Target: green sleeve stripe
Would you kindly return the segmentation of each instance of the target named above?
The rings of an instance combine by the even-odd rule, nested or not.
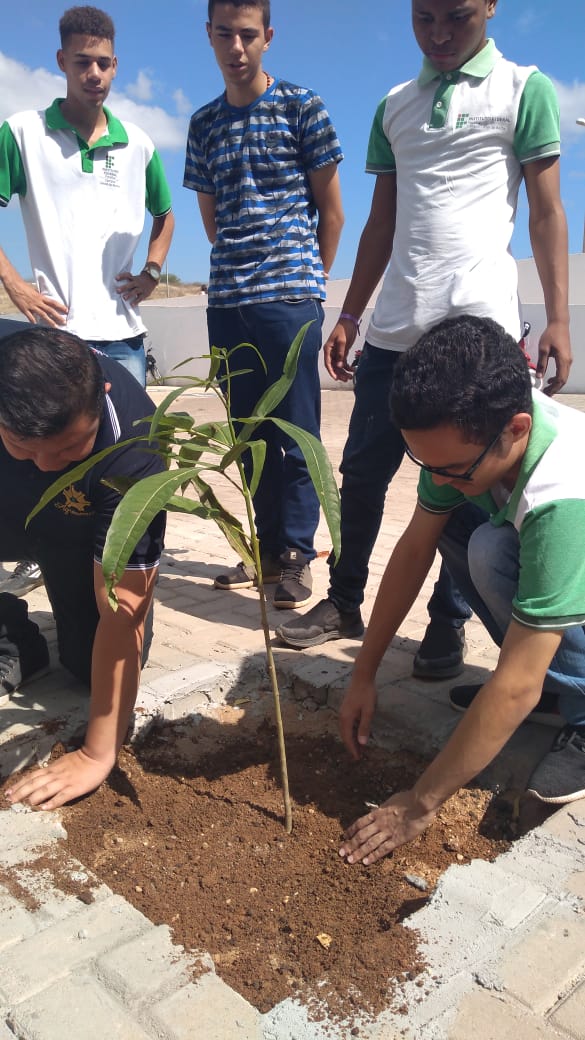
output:
[[[562,630],[577,626],[583,626],[585,623],[585,614],[577,615],[541,618],[524,613],[516,607],[512,611],[512,618],[519,623],[527,627],[544,631],[553,631]]]
[[[388,97],[384,97],[377,108],[371,128],[367,151],[366,166],[366,171],[378,173],[394,172],[396,168],[396,162],[389,142],[383,130],[383,121]]]
[[[529,77],[525,85],[520,102],[514,138],[514,148],[516,156],[521,163],[536,158],[560,153],[560,119],[558,98],[551,80],[537,69]]]
[[[455,507],[438,507],[422,500],[418,497],[418,505],[425,511],[435,515],[444,515],[452,512]]]
[[[146,208],[153,217],[163,216],[172,209],[171,195],[161,158],[155,149],[146,170]]]
[[[14,193],[25,197],[27,190],[27,184],[24,166],[18,145],[14,137],[12,130],[7,122],[4,122],[0,128],[0,196],[1,204],[6,206]]]

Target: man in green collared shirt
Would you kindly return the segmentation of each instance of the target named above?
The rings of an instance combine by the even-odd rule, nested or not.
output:
[[[134,124],[122,124],[104,106],[117,70],[113,22],[106,13],[89,5],[68,9],[59,22],[61,45],[56,60],[67,81],[66,98],[56,99],[46,111],[24,111],[9,117],[0,128],[0,207],[6,207],[14,194],[19,196],[35,284],[25,281],[0,248],[0,279],[12,303],[33,323],[65,328],[126,367],[144,387],[146,382],[145,329],[138,307],[155,289],[171,243],[174,226],[170,194],[161,161],[150,138]],[[43,583],[38,564],[23,560],[0,588],[20,597]],[[134,256],[144,225],[146,208],[154,218],[145,263],[139,274],[132,274]]]
[[[403,459],[402,438],[391,422],[387,405],[395,365],[400,355],[441,318],[470,313],[493,318],[519,341],[521,334],[516,265],[510,251],[520,185],[524,182],[528,199],[531,243],[544,293],[547,323],[539,344],[538,375],[548,374],[546,393],[556,393],[567,379],[571,360],[568,312],[568,255],[566,222],[559,191],[559,105],[552,82],[533,66],[524,67],[506,59],[487,36],[487,27],[496,10],[497,0],[411,0],[414,35],[425,59],[418,77],[393,87],[377,108],[370,136],[365,170],[375,176],[371,211],[362,234],[350,286],[338,322],[324,346],[325,363],[332,377],[345,382],[353,377],[348,357],[369,300],[386,270],[355,377],[355,402],[341,466],[341,553],[338,561],[331,561],[329,596],[301,618],[285,623],[277,631],[286,644],[300,649],[341,637],[358,638],[364,630],[360,610],[368,575],[369,559],[379,531],[387,487]],[[413,675],[426,678],[450,678],[463,670],[464,624],[471,612],[443,567],[429,604],[430,624],[414,660]]]
[[[137,307],[155,288],[171,242],[174,225],[170,195],[159,155],[147,134],[132,124],[122,124],[104,106],[118,67],[114,50],[114,25],[109,15],[93,7],[85,6],[68,9],[60,20],[61,48],[57,53],[57,64],[66,77],[66,98],[55,100],[47,110],[22,112],[10,117],[0,129],[0,205],[6,206],[14,194],[19,195],[35,283],[26,282],[0,250],[0,278],[13,304],[32,322],[65,327],[120,362],[144,384],[145,366],[143,343],[145,329]],[[131,274],[134,254],[143,229],[146,207],[154,218],[145,264],[139,274]]]
[[[543,802],[560,804],[585,798],[585,563],[581,535],[585,521],[585,475],[582,464],[585,416],[533,390],[527,363],[515,340],[492,320],[468,315],[442,321],[403,354],[396,367],[391,402],[392,416],[404,439],[406,453],[421,469],[417,506],[388,563],[340,714],[342,736],[353,758],[358,759],[368,740],[376,703],[375,676],[382,657],[420,591],[438,547],[457,584],[501,650],[495,672],[470,700],[463,721],[411,790],[396,795],[348,828],[340,853],[351,862],[372,863],[424,831],[444,801],[491,762],[524,719],[538,706],[544,686],[557,697],[559,715],[567,722],[528,781],[528,793]]]

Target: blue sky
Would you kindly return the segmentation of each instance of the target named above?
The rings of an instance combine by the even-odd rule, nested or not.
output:
[[[363,172],[368,134],[376,104],[391,86],[417,75],[421,57],[411,32],[409,0],[272,0],[272,20],[276,35],[264,63],[270,73],[311,87],[323,97],[336,127],[345,155],[341,170],[346,223],[332,277],[350,276],[360,233],[369,209],[374,179]],[[184,147],[190,112],[221,92],[223,84],[205,33],[206,0],[113,0],[104,6],[116,21],[119,69],[109,103],[116,114],[144,126],[160,149],[171,185],[177,228],[169,259],[169,269],[185,281],[207,280],[209,248],[200,223],[195,195],[182,187]],[[582,0],[500,0],[489,30],[506,56],[523,64],[537,64],[557,84],[561,105],[563,147],[562,192],[569,223],[571,252],[581,250],[585,209],[585,128],[576,127],[575,118],[585,115],[585,73],[583,63],[585,8]],[[67,4],[50,0],[24,0],[22,4],[4,5],[0,43],[0,119],[23,108],[44,108],[63,91],[54,56],[58,46],[58,20]],[[30,269],[18,206],[16,202],[0,213],[0,243],[22,274],[28,276]],[[530,256],[526,203],[522,197],[513,245],[516,257]]]

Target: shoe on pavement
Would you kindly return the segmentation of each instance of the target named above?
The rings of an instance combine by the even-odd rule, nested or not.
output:
[[[17,563],[11,575],[0,584],[0,591],[11,594],[17,597],[23,596],[34,589],[44,584],[43,576],[39,565],[33,561],[22,561]]]
[[[544,757],[534,771],[527,786],[527,794],[543,802],[553,804],[563,804],[585,798],[585,724],[576,726],[567,723],[557,735],[550,750]]]
[[[213,587],[226,591],[250,588],[258,584],[255,568],[252,564],[248,565],[240,561],[234,568],[216,576]],[[282,567],[279,559],[267,555],[261,557],[262,576],[264,584],[274,583],[280,580]]]
[[[312,577],[309,562],[305,555],[298,549],[289,548],[280,557],[282,569],[279,582],[274,595],[274,606],[278,609],[293,609],[306,605],[312,597]]]
[[[557,728],[562,725],[562,719],[558,707],[558,695],[554,693],[543,690],[540,700],[524,721],[532,721]],[[449,693],[449,700],[451,707],[460,712],[465,712],[469,707],[484,684],[463,684],[452,688]]]
[[[345,638],[360,638],[365,632],[360,610],[345,612],[340,611],[330,599],[324,599],[317,604],[305,615],[277,628],[276,633],[285,644],[296,649],[303,649],[318,645],[330,640]]]
[[[463,671],[464,667],[463,657],[465,648],[465,640],[464,627],[456,628],[443,622],[431,621],[427,627],[424,637],[416,654],[414,660],[412,673],[414,677],[440,680],[457,676]]]

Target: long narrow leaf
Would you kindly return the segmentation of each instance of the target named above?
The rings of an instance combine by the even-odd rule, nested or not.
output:
[[[250,441],[249,445],[251,453],[253,466],[251,478],[249,482],[249,489],[252,497],[256,494],[264,466],[267,448],[266,441],[261,439]]]

